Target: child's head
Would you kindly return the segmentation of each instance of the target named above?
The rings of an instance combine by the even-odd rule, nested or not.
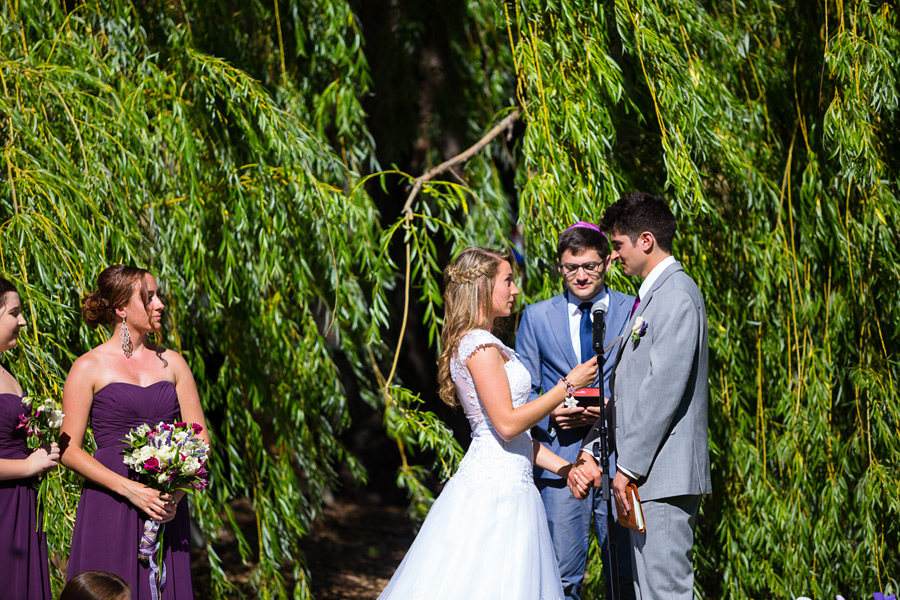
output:
[[[131,590],[128,584],[119,576],[105,571],[85,571],[75,576],[67,583],[58,600],[131,600]]]

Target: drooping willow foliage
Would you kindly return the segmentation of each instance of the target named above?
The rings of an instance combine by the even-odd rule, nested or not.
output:
[[[703,503],[696,544],[697,594],[701,597],[859,596],[878,589],[897,590],[900,504],[898,358],[898,239],[897,140],[899,69],[894,59],[900,40],[896,10],[889,3],[635,2],[598,3],[560,0],[497,3],[496,18],[507,22],[517,80],[516,99],[527,125],[515,152],[518,218],[525,238],[526,292],[534,299],[546,298],[561,289],[550,267],[557,233],[577,218],[596,218],[620,193],[638,188],[667,196],[680,222],[675,251],[706,296],[710,323],[711,371],[710,425],[715,494]],[[600,594],[602,579],[594,561],[588,594]],[[614,272],[611,284],[627,289],[637,284]]]
[[[378,2],[324,0],[261,2],[43,2],[20,0],[0,5],[0,270],[21,288],[30,330],[10,359],[29,393],[58,396],[71,360],[105,338],[81,325],[77,307],[102,268],[120,260],[149,267],[161,281],[169,309],[164,342],[185,354],[195,374],[215,442],[214,485],[193,499],[193,514],[212,543],[228,529],[255,570],[246,588],[231,586],[210,543],[214,596],[308,597],[308,578],[298,544],[316,518],[342,463],[361,481],[366,470],[339,440],[352,401],[383,410],[385,433],[399,450],[397,484],[408,491],[415,514],[424,515],[432,498],[415,455],[426,449],[445,478],[460,458],[460,446],[430,409],[435,387],[410,390],[396,368],[410,335],[422,336],[435,352],[440,318],[440,272],[449,249],[466,244],[505,245],[516,222],[524,240],[524,302],[548,297],[561,289],[551,267],[557,233],[578,218],[596,219],[620,193],[638,188],[667,196],[680,221],[675,251],[708,301],[711,352],[710,433],[715,494],[702,504],[696,546],[697,594],[704,598],[849,597],[896,588],[900,545],[898,346],[898,105],[900,37],[896,8],[885,2],[540,1]],[[51,555],[65,558],[80,482],[69,473],[54,475],[48,523]],[[518,108],[518,120],[467,161],[412,188],[421,173],[473,143]],[[258,518],[252,538],[244,539],[227,502],[250,497]],[[389,110],[400,94],[418,94],[419,115]],[[603,580],[593,560],[587,594],[599,594]],[[385,13],[379,30],[362,30],[376,8]],[[637,283],[613,272],[610,284],[626,290]],[[403,159],[411,146],[424,147],[420,161]],[[439,38],[446,65],[433,56]]]
[[[348,424],[345,386],[370,373],[367,365],[383,353],[379,330],[388,323],[383,289],[394,284],[392,265],[382,252],[377,210],[353,171],[373,154],[359,100],[367,88],[361,36],[344,2],[294,3],[290,22],[269,37],[245,38],[241,24],[230,21],[226,3],[76,3],[69,12],[62,3],[14,2],[0,10],[0,68],[3,171],[0,198],[1,269],[20,285],[29,326],[15,370],[31,395],[60,397],[65,374],[74,357],[102,341],[108,332],[92,332],[82,325],[77,309],[104,266],[121,261],[148,267],[160,281],[169,314],[164,343],[185,354],[195,375],[212,432],[214,482],[208,494],[195,494],[193,514],[212,541],[230,520],[244,557],[258,564],[246,593],[264,598],[286,595],[282,568],[292,572],[298,598],[308,593],[298,542],[320,510],[324,490],[335,487],[337,466],[344,462],[358,478],[365,474],[335,435]],[[54,491],[48,513],[50,552],[58,558],[66,557],[80,484],[70,473],[53,477]],[[250,497],[256,512],[255,539],[244,539],[226,500]],[[209,546],[216,595],[230,593],[213,546]],[[257,79],[214,52],[217,43],[256,71]],[[252,5],[243,17],[274,24],[265,7]],[[298,88],[284,65],[306,73]],[[272,59],[249,64],[247,57],[266,54]],[[363,392],[362,399],[375,404],[374,395]],[[279,50],[260,48],[261,39]]]
[[[900,31],[894,6],[876,2],[622,2],[524,2],[506,7],[515,48],[520,100],[530,113],[519,164],[520,205],[533,281],[542,277],[537,256],[549,256],[562,215],[597,215],[621,190],[642,189],[664,194],[680,219],[675,252],[705,294],[710,324],[711,366],[710,428],[715,495],[703,503],[696,546],[699,597],[860,596],[897,585],[900,509],[898,357],[898,251],[897,140]],[[629,286],[620,276],[613,285]]]

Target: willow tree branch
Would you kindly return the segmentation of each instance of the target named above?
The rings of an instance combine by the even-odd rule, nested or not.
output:
[[[414,180],[413,187],[401,212],[410,218],[412,211],[412,204],[425,182],[446,171],[460,164],[464,163],[477,154],[488,144],[502,132],[511,128],[512,124],[517,120],[521,112],[521,108],[517,108],[495,126],[476,143],[461,153],[432,168]]]

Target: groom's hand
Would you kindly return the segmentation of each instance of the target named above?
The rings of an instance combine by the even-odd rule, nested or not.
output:
[[[631,512],[632,506],[627,494],[626,493],[626,486],[631,482],[631,478],[626,475],[619,469],[613,479],[612,486],[612,491],[615,496],[624,510],[626,516]]]
[[[568,474],[567,483],[573,496],[578,499],[585,499],[591,486],[600,486],[602,472],[597,466],[593,458],[587,452],[582,452],[573,465]]]

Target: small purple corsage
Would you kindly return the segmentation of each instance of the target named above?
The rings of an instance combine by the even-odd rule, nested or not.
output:
[[[634,327],[633,325],[631,336],[632,341],[637,341],[645,335],[648,327],[648,323],[644,320],[642,316],[638,316],[635,320]]]

